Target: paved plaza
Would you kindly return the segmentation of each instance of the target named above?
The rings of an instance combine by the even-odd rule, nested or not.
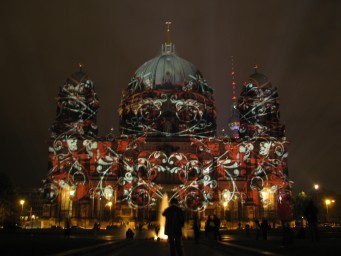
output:
[[[65,256],[76,255],[91,256],[95,255],[108,256],[116,256],[149,255],[147,256],[160,255],[165,256],[169,255],[169,248],[168,243],[164,241],[156,242],[152,239],[152,232],[148,231],[136,231],[136,239],[128,241],[122,236],[122,232],[101,230],[96,236],[92,230],[73,230],[69,238],[64,236],[63,230],[19,230],[8,233],[0,232],[0,246],[1,250],[0,255],[33,255],[38,256],[46,255]],[[325,231],[321,232],[321,240],[317,243],[312,243],[308,237],[301,239],[294,237],[292,245],[283,246],[282,241],[281,232],[271,231],[267,240],[256,240],[252,231],[248,237],[242,229],[241,231],[222,231],[222,242],[203,239],[197,245],[190,237],[183,240],[185,255],[190,256],[194,255],[199,256],[244,255],[338,255],[341,251],[341,231]]]

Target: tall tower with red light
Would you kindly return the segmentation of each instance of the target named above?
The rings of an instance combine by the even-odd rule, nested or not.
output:
[[[236,87],[235,75],[234,60],[233,56],[231,56],[231,70],[230,74],[231,76],[232,96],[232,101],[231,116],[228,121],[229,132],[228,133],[229,136],[236,139],[239,138],[239,129],[240,125],[239,118],[239,114],[237,106]]]

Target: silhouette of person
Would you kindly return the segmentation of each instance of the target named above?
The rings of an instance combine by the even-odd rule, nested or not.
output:
[[[246,236],[249,237],[250,235],[250,225],[248,224],[246,224],[245,227]]]
[[[267,240],[268,224],[268,221],[265,219],[263,219],[261,224],[260,226],[262,235],[264,240]]]
[[[213,218],[210,217],[212,216],[208,216],[208,217],[205,224],[205,235],[207,239],[213,239],[215,236],[215,224]]]
[[[70,220],[68,219],[66,219],[66,226],[64,232],[65,237],[69,238],[71,233],[70,222]]]
[[[100,223],[96,221],[94,224],[93,228],[94,232],[94,235],[97,236],[98,232],[100,229]]]
[[[197,213],[195,213],[194,218],[193,225],[194,237],[195,243],[198,243],[200,239],[200,221],[198,217]]]
[[[155,228],[154,228],[156,236],[158,237],[159,236],[160,226],[159,225],[155,225]]]
[[[134,232],[129,228],[126,232],[126,239],[133,239],[134,237]]]
[[[261,227],[258,219],[257,219],[253,222],[255,222],[255,226],[256,236],[256,240],[258,240],[260,236],[261,232]]]
[[[178,202],[176,198],[172,198],[170,201],[171,205],[167,208],[166,208],[162,214],[166,219],[165,229],[165,233],[168,237],[168,241],[170,246],[170,252],[171,256],[183,256],[183,251],[181,237],[182,239],[182,228],[184,225],[184,216],[182,210],[178,206]]]
[[[308,223],[308,227],[311,241],[313,242],[317,242],[319,240],[317,224],[318,222],[317,216],[318,212],[318,209],[314,204],[312,200],[310,200],[307,205],[304,212],[304,217],[307,219]]]
[[[220,220],[217,216],[218,215],[214,214],[213,219],[214,224],[215,236],[214,235],[215,241],[217,238],[220,242],[222,240],[221,238],[220,229],[220,225],[221,221]]]

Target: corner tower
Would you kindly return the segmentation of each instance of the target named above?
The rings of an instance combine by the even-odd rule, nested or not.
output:
[[[277,88],[273,88],[271,81],[264,75],[258,72],[258,66],[255,66],[255,73],[250,76],[245,82],[240,96],[238,102],[238,108],[240,115],[240,128],[239,133],[241,138],[254,138],[259,136],[280,137],[284,137],[284,125],[280,123],[279,101],[279,97],[277,92]]]
[[[79,70],[71,74],[66,80],[63,86],[60,87],[59,93],[56,99],[57,101],[57,112],[56,119],[51,128],[52,133],[50,138],[55,138],[60,137],[65,138],[70,136],[77,137],[96,137],[98,130],[96,122],[97,118],[97,111],[99,107],[99,102],[96,94],[94,90],[94,83],[89,79],[87,74],[82,69],[82,65],[79,63]]]

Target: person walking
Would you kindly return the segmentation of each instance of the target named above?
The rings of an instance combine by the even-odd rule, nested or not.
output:
[[[317,242],[319,241],[318,230],[317,223],[318,225],[317,213],[318,215],[318,208],[317,208],[312,200],[310,200],[307,205],[304,212],[304,217],[307,219],[308,223],[308,227],[311,241],[313,242]]]
[[[193,225],[194,237],[195,243],[198,243],[200,239],[200,221],[198,217],[198,215],[196,212],[194,215]]]
[[[261,233],[261,227],[258,219],[257,219],[253,222],[255,222],[256,239],[257,241],[260,237]]]
[[[97,221],[95,221],[93,228],[95,238],[96,237],[100,229],[100,223]]]
[[[70,221],[71,220],[67,218],[66,221],[65,227],[64,234],[66,238],[70,238],[71,232]]]
[[[213,217],[215,233],[214,237],[216,241],[218,239],[219,241],[223,240],[221,238],[220,230],[220,226],[221,222],[219,218],[218,218],[216,214],[215,213]]]
[[[212,216],[208,216],[208,217],[205,224],[205,233],[206,239],[214,239],[215,237],[215,224],[213,218],[210,217]]]
[[[263,237],[263,240],[267,240],[268,225],[268,221],[265,219],[263,219],[260,227],[261,228],[261,232]]]
[[[182,228],[184,225],[184,216],[182,210],[178,206],[178,202],[176,198],[172,198],[170,201],[170,206],[164,210],[162,214],[166,219],[165,229],[165,233],[168,237],[168,241],[170,246],[170,252],[171,256],[183,256],[184,254],[182,244]]]
[[[134,237],[134,232],[130,229],[132,228],[128,228],[128,230],[126,232],[126,239],[133,239]]]
[[[250,235],[250,226],[251,225],[247,224],[245,226],[245,232],[247,237],[251,236]]]

